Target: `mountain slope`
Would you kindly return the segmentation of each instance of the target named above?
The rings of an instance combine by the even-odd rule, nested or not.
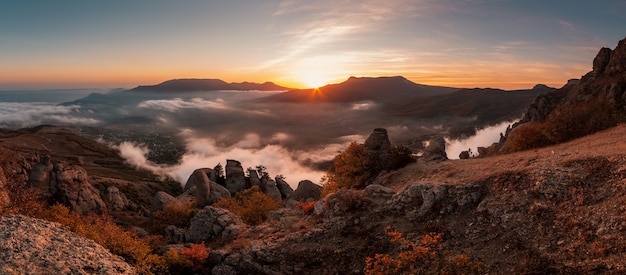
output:
[[[270,82],[266,82],[261,84],[249,82],[233,83],[228,83],[222,80],[216,79],[175,79],[173,80],[169,80],[156,85],[139,86],[130,90],[131,91],[170,92],[185,92],[208,91],[233,90],[255,90],[266,91],[287,90],[290,88],[283,87]]]
[[[344,82],[337,84],[331,84],[316,89],[294,90],[266,97],[262,100],[268,102],[343,102],[343,103],[370,100],[381,102],[390,101],[406,98],[429,96],[448,93],[458,90],[457,88],[442,87],[422,85],[414,83],[401,76],[395,76],[393,77],[363,77],[359,78],[355,77],[351,77]]]

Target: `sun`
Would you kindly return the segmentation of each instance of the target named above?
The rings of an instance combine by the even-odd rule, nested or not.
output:
[[[316,89],[325,85],[328,84],[329,79],[325,76],[321,74],[310,73],[303,76],[303,77],[301,81],[309,88]]]

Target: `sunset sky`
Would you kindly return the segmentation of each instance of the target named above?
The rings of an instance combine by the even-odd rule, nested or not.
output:
[[[148,0],[90,1],[10,1],[0,0],[0,90],[13,89],[125,87],[156,83],[175,78],[218,78],[229,82],[248,81],[271,81],[290,87],[308,87],[343,81],[350,76],[404,76],[417,83],[461,87],[529,88],[538,83],[561,87],[569,78],[577,78],[591,69],[591,63],[600,46],[614,48],[626,35],[626,0],[585,1],[573,0],[370,0],[353,1],[331,0],[292,0],[170,1]]]

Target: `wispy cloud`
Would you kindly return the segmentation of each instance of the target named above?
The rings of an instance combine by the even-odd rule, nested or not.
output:
[[[29,103],[7,102],[0,102],[0,127],[15,128],[29,127],[44,124],[68,124],[91,125],[99,123],[100,121],[90,118],[75,116],[71,113],[81,108],[78,106],[64,106],[47,103]]]

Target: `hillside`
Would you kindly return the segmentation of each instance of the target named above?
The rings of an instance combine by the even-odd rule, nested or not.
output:
[[[340,102],[344,103],[371,100],[379,102],[383,102],[418,97],[424,97],[453,92],[459,89],[453,88],[422,85],[412,82],[401,76],[393,77],[351,77],[347,80],[341,83],[328,85],[314,89],[294,90],[266,97],[261,101],[268,102],[299,102],[303,103],[310,102]]]

